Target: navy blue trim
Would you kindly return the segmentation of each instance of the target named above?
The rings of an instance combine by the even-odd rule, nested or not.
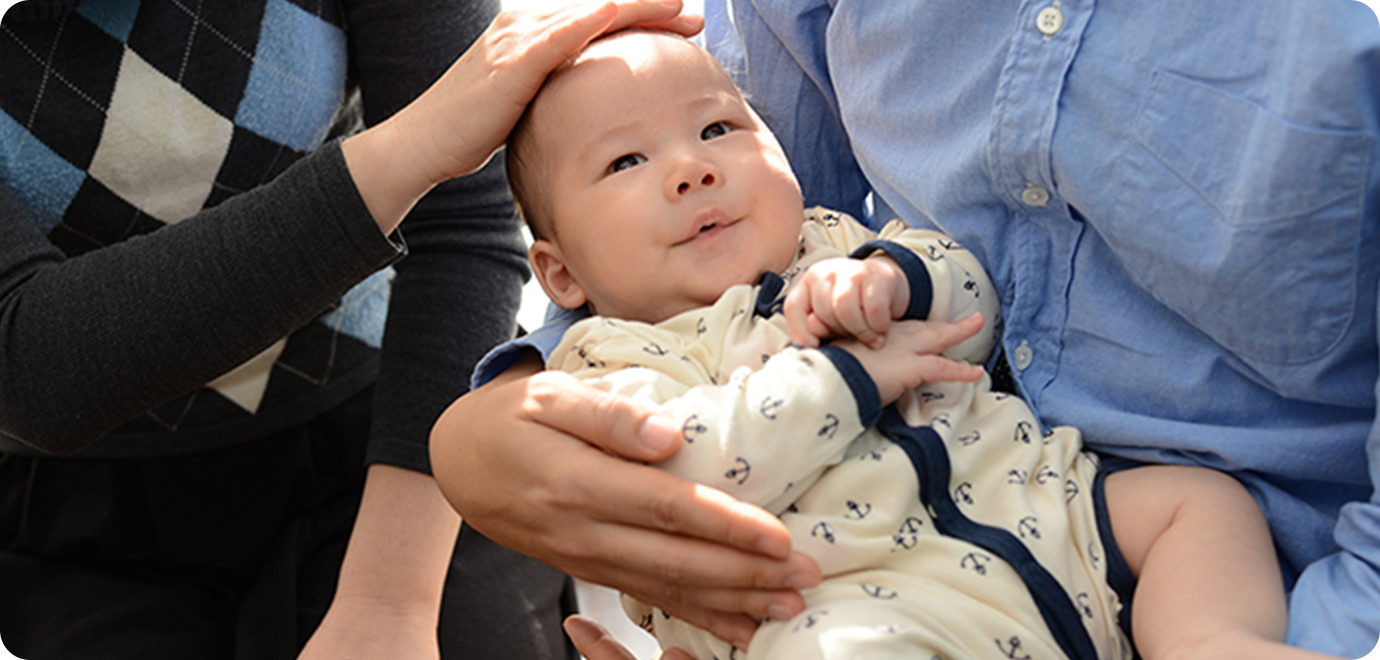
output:
[[[1134,638],[1131,625],[1132,599],[1137,582],[1136,578],[1115,541],[1105,494],[1105,478],[1115,470],[1099,469],[1094,482],[1093,493],[1096,522],[1102,542],[1107,564],[1107,584],[1117,595],[1123,606],[1118,615],[1118,624],[1134,648]],[[1122,465],[1122,469],[1134,466]]]
[[[833,346],[823,346],[819,350],[832,362],[852,391],[856,402],[862,426],[869,428],[875,424],[882,414],[880,397],[875,382],[855,356],[841,348]]]
[[[894,241],[874,240],[865,243],[850,254],[852,258],[865,258],[874,252],[880,250],[889,256],[900,266],[910,285],[911,297],[903,319],[926,320],[933,301],[933,284],[928,270],[921,259],[914,251]]]
[[[948,493],[951,471],[947,452],[939,435],[930,427],[910,427],[894,406],[888,406],[877,428],[903,448],[916,469],[920,484],[920,499],[929,508],[938,532],[981,547],[1006,561],[1021,577],[1057,643],[1068,658],[1097,658],[1096,650],[1075,605],[1059,582],[1037,562],[1027,547],[1009,531],[975,522],[962,513]]]
[[[775,273],[768,271],[762,274],[758,281],[759,291],[754,310],[755,314],[764,318],[769,318],[782,310],[784,299],[780,294],[784,286],[784,280]]]

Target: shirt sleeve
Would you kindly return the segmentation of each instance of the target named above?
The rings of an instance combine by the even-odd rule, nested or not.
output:
[[[799,179],[807,206],[820,205],[848,213],[857,218],[867,218],[865,201],[871,189],[853,155],[834,94],[824,46],[833,3],[822,0],[786,3],[760,8],[761,3],[725,0],[705,0],[705,15],[728,18],[710,22],[705,46],[720,59],[781,143]]]
[[[1301,573],[1290,596],[1290,616],[1287,640],[1290,644],[1322,652],[1355,658],[1364,657],[1380,644],[1380,490],[1376,490],[1369,500],[1349,502],[1342,507],[1333,536],[1340,550],[1311,564]],[[1372,483],[1380,487],[1380,420],[1372,425],[1366,444],[1366,458]],[[1375,395],[1380,401],[1380,385],[1376,385]]]
[[[522,284],[527,276],[525,252],[499,154],[479,172],[442,184],[421,200],[399,228],[408,242],[409,256],[397,264],[382,350],[368,460],[429,473],[427,442],[434,419],[453,401],[468,390],[469,375],[485,351],[513,337]],[[498,12],[498,0],[413,0],[400,5],[396,0],[361,0],[345,4],[350,38],[351,73],[357,78],[367,126],[386,119],[430,86],[476,38]]]

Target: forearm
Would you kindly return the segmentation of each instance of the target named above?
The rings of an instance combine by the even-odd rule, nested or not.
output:
[[[330,145],[301,161],[271,183],[228,200],[181,223],[67,260],[43,244],[16,204],[4,204],[0,300],[0,331],[6,349],[0,355],[0,430],[44,451],[73,452],[140,412],[209,381],[246,360],[320,313],[353,285],[400,255],[400,249],[380,234],[360,202],[337,150]]]
[[[411,214],[404,227],[410,255],[397,264],[384,339],[368,459],[429,473],[427,442],[433,424],[445,408],[468,390],[469,376],[479,359],[492,347],[512,337],[526,269],[525,256],[499,163],[493,163],[479,174],[440,186]]]
[[[461,522],[460,518],[444,499],[434,480],[426,474],[386,465],[375,464],[369,468],[363,497],[341,570],[336,597],[336,603],[364,603],[398,615],[428,617],[434,625],[439,609],[445,577]]]

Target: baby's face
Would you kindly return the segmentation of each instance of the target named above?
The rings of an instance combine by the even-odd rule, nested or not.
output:
[[[536,250],[552,249],[572,278],[579,297],[556,301],[568,307],[590,301],[598,314],[655,322],[692,308],[712,304],[730,285],[756,282],[763,272],[788,268],[797,247],[803,212],[800,189],[779,144],[708,53],[686,40],[654,33],[632,32],[598,42],[583,53],[570,68],[554,76],[531,109],[530,187],[542,196],[555,244],[534,248],[534,269],[546,269]]]

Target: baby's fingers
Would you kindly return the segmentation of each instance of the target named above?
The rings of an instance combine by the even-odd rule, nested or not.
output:
[[[982,328],[984,321],[982,315],[976,313],[954,322],[906,321],[895,323],[888,335],[888,341],[903,341],[908,349],[918,354],[937,354],[961,343],[974,335]]]
[[[984,373],[982,368],[978,366],[956,361],[941,355],[926,355],[920,357],[917,374],[922,382],[974,382],[980,379]]]
[[[833,274],[826,280],[827,286],[814,287],[812,304],[814,313],[828,328],[831,336],[840,336],[851,337],[875,349],[884,344],[884,338],[869,324],[865,308],[865,286],[854,278]]]
[[[870,278],[863,284],[861,299],[861,318],[866,327],[866,331],[876,337],[875,342],[868,342],[871,347],[878,348],[884,343],[884,336],[890,328],[893,319],[892,300],[894,288],[875,278]]]
[[[802,346],[809,348],[817,347],[825,334],[815,332],[814,328],[822,327],[818,320],[812,316],[811,309],[811,302],[807,283],[803,281],[790,290],[783,303],[782,312],[786,321],[788,331],[793,341]]]

